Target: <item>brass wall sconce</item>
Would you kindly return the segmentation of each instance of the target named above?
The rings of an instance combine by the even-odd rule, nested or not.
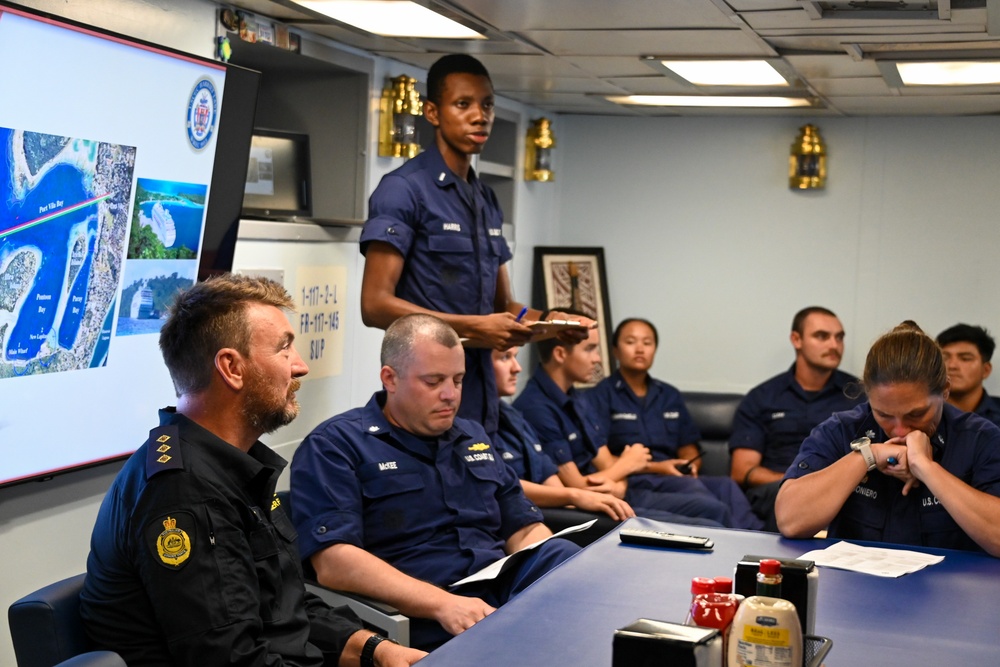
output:
[[[816,126],[808,124],[800,128],[800,133],[792,145],[789,160],[789,188],[794,189],[824,189],[827,173],[827,158],[825,145]]]
[[[379,142],[378,155],[384,157],[401,157],[412,158],[420,152],[416,122],[418,117],[422,115],[422,102],[415,86],[417,79],[404,75],[389,79],[383,91],[380,103],[379,134]]]
[[[552,167],[552,151],[556,145],[556,141],[551,129],[551,121],[543,117],[532,121],[532,125],[528,128],[525,158],[525,181],[553,181],[555,177]]]

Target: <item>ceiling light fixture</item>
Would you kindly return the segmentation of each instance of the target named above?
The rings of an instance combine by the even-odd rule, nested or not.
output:
[[[778,108],[809,107],[814,105],[810,98],[794,97],[750,96],[688,96],[666,95],[632,95],[628,96],[606,96],[607,100],[617,104],[626,105],[673,107],[741,107],[764,108]]]
[[[903,85],[914,86],[950,86],[973,85],[1000,85],[1000,61],[945,61],[943,62],[896,62],[895,66]]]
[[[338,21],[377,35],[392,37],[434,38],[447,39],[485,39],[485,36],[464,25],[409,0],[293,0],[297,4]]]
[[[765,60],[660,60],[662,65],[692,84],[702,86],[789,86],[788,82],[777,69]]]

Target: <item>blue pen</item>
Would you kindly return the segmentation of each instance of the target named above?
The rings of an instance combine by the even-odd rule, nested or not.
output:
[[[890,465],[897,465],[899,461],[893,456],[891,456],[887,458],[887,463]]]
[[[528,311],[528,307],[526,306],[521,308],[521,310],[517,316],[515,321],[520,322],[525,315],[526,315]]]

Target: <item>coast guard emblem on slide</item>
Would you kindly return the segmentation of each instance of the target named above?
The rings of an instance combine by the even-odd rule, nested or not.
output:
[[[159,534],[156,544],[158,554],[162,562],[167,565],[178,567],[187,560],[191,552],[191,546],[190,539],[186,532],[176,526],[176,519],[168,516],[162,523],[165,530]]]
[[[207,78],[202,78],[196,84],[192,92],[187,112],[187,131],[188,139],[193,148],[200,150],[206,146],[211,138],[215,126],[218,110],[217,96],[214,84]]]

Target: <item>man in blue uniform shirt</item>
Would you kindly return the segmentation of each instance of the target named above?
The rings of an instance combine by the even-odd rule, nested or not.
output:
[[[982,383],[990,376],[992,369],[991,359],[995,348],[995,341],[983,327],[964,324],[958,324],[941,332],[937,338],[937,343],[941,346],[948,372],[949,384],[949,394],[947,402],[964,411],[973,412],[1000,426],[1000,399],[988,395]]]
[[[389,327],[383,341],[381,379],[384,390],[376,393],[365,407],[349,411],[320,424],[297,449],[292,462],[292,503],[295,522],[302,534],[300,553],[311,561],[321,584],[386,601],[412,618],[411,635],[414,646],[432,648],[473,625],[578,549],[566,540],[550,540],[534,550],[520,554],[518,563],[496,579],[447,589],[460,580],[505,556],[550,536],[537,507],[526,499],[512,470],[500,458],[480,424],[456,417],[465,373],[463,349],[455,330],[434,316],[415,314],[402,317]]]
[[[215,665],[330,667],[410,666],[425,653],[390,643],[363,627],[350,610],[333,609],[305,591],[294,530],[273,492],[285,462],[257,438],[293,420],[299,411],[295,393],[308,369],[293,347],[294,335],[284,312],[294,305],[282,286],[267,280],[242,276],[223,276],[198,284],[179,296],[160,334],[160,347],[178,395],[177,407],[160,411],[160,424],[119,473],[102,503],[93,534],[80,610],[90,636],[98,647],[116,651],[132,667],[154,666],[171,667]]]
[[[383,178],[369,200],[369,217],[362,231],[359,247],[366,258],[362,282],[361,307],[364,324],[384,329],[404,314],[419,312],[436,315],[453,327],[464,340],[466,348],[466,374],[459,416],[481,423],[489,434],[496,433],[498,414],[497,394],[490,361],[490,350],[525,344],[533,332],[525,323],[542,319],[541,311],[526,309],[513,299],[506,263],[513,257],[502,234],[503,215],[493,191],[478,178],[471,165],[473,156],[482,152],[494,122],[494,93],[488,72],[478,60],[463,53],[443,56],[429,69],[424,114],[435,130],[435,141],[429,148]]]
[[[850,409],[861,401],[859,397],[852,398],[845,394],[845,388],[857,382],[857,378],[838,370],[844,351],[844,329],[835,314],[826,308],[814,306],[800,310],[793,319],[790,339],[796,354],[795,362],[789,370],[753,388],[740,404],[734,419],[733,431],[729,442],[732,479],[744,489],[754,511],[765,522],[766,530],[777,531],[774,515],[774,500],[785,471],[795,458],[803,441],[814,427],[828,418],[832,413]]]

